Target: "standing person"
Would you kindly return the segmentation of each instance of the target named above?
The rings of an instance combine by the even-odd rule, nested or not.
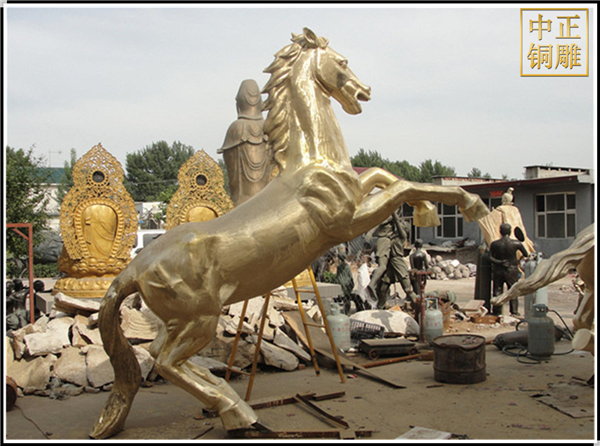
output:
[[[503,293],[504,285],[509,289],[518,281],[520,276],[519,267],[519,261],[517,257],[517,252],[521,252],[526,259],[528,252],[520,241],[510,238],[512,227],[507,223],[503,223],[500,227],[501,238],[493,242],[490,246],[490,259],[492,266],[493,294],[494,297],[498,296]],[[512,316],[520,316],[518,309],[518,300],[514,299],[510,301],[510,312]],[[501,306],[493,306],[493,314],[497,315],[501,314]]]
[[[404,255],[404,250],[409,238],[410,230],[410,223],[407,221],[401,221],[396,213],[392,214],[394,231],[391,240],[390,252],[387,270],[380,290],[378,308],[384,307],[388,289],[392,283],[400,283],[406,295],[406,299],[408,306],[414,308],[418,297],[415,293],[410,281],[408,265]]]
[[[420,297],[422,290],[422,284],[424,286],[427,280],[427,276],[417,274],[417,272],[424,272],[429,270],[429,264],[426,252],[422,248],[424,242],[420,239],[416,239],[414,243],[415,252],[409,256],[411,267],[411,282],[414,292]]]
[[[408,268],[404,255],[404,248],[408,240],[410,227],[408,222],[401,222],[396,212],[395,212],[380,225],[374,235],[378,236],[376,247],[376,251],[378,267],[373,273],[368,287],[378,301],[378,308],[383,309],[385,305],[389,288],[392,283],[400,283],[406,294],[407,298],[413,305],[418,297],[414,292],[410,282]]]
[[[373,234],[374,237],[377,237],[375,248],[375,258],[377,266],[372,273],[370,281],[367,287],[367,290],[375,301],[379,300],[378,288],[383,277],[387,270],[390,252],[391,240],[394,230],[394,224],[392,216],[390,216],[380,224]]]

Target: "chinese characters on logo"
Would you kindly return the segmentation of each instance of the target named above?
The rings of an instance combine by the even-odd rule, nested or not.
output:
[[[588,9],[576,9],[572,10],[556,9],[541,10],[537,9],[521,9],[521,76],[588,76]]]

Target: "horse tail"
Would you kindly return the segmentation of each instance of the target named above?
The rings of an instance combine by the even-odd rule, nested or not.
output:
[[[115,435],[122,430],[134,398],[139,388],[141,379],[141,370],[132,348],[121,329],[120,322],[120,306],[124,299],[138,290],[130,274],[124,272],[113,281],[102,302],[99,314],[99,328],[105,350],[109,357],[114,370],[115,376],[113,387],[102,413],[89,434],[90,438],[101,439]]]

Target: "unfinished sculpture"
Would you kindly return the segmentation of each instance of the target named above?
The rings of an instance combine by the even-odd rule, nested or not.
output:
[[[204,150],[200,150],[182,165],[178,173],[179,187],[171,199],[167,208],[166,223],[167,230],[183,223],[206,221],[216,218],[233,209],[233,204],[224,188],[224,176],[220,167]]]
[[[260,90],[255,80],[247,79],[242,82],[236,97],[238,119],[231,124],[227,131],[223,146],[217,150],[217,154],[223,154],[228,173],[228,177],[231,197],[235,206],[242,204],[265,187],[271,179],[271,174],[273,170],[272,154],[267,148],[267,138],[263,130],[264,122],[262,114],[262,102]]]
[[[504,223],[510,224],[512,229],[509,237],[519,239],[523,244],[529,253],[535,252],[534,244],[527,236],[525,228],[519,209],[514,205],[513,198],[513,194],[514,188],[509,187],[502,197],[501,205],[496,207],[489,215],[479,220],[478,224],[489,247],[493,241],[498,240],[502,237],[500,233],[500,226]],[[516,236],[519,231],[523,235]]]
[[[224,380],[187,360],[211,341],[223,306],[264,294],[291,279],[332,246],[353,239],[381,222],[405,201],[415,205],[414,223],[421,226],[439,224],[435,205],[422,200],[434,200],[459,207],[468,222],[486,215],[488,210],[479,197],[456,187],[419,184],[401,180],[381,169],[370,169],[359,177],[352,168],[347,150],[330,102],[330,95],[337,99],[348,114],[361,113],[359,101],[370,100],[370,88],[361,83],[348,67],[347,59],[331,49],[326,39],[305,28],[303,34],[293,35],[291,43],[276,54],[274,62],[264,71],[272,74],[263,91],[267,92],[265,129],[281,173],[260,192],[222,217],[210,221],[180,225],[168,231],[141,252],[113,283],[102,302],[99,325],[104,345],[115,371],[115,381],[106,406],[90,435],[95,438],[109,437],[122,429],[140,382],[138,362],[118,323],[120,305],[128,294],[138,292],[152,311],[165,323],[150,349],[158,374],[197,397],[208,408],[218,411],[225,429],[246,428],[257,422],[257,415]],[[376,185],[383,190],[369,196]]]
[[[492,299],[492,304],[500,305],[507,301],[532,293],[565,276],[575,268],[585,284],[585,293],[575,313],[573,324],[576,331],[573,345],[576,349],[593,351],[594,345],[594,322],[595,294],[594,290],[595,282],[594,276],[595,270],[594,250],[595,242],[595,225],[592,224],[579,233],[570,247],[553,255],[548,259],[541,260],[532,274],[525,279],[518,281],[514,286],[504,293]]]
[[[52,293],[61,292],[72,297],[81,298],[100,298],[104,296],[113,279],[124,269],[130,260],[130,251],[135,241],[138,217],[135,204],[123,184],[123,169],[115,157],[98,144],[77,161],[73,168],[73,186],[64,197],[60,211],[60,228],[63,241],[63,250],[58,260],[59,271],[64,274],[53,287]]]

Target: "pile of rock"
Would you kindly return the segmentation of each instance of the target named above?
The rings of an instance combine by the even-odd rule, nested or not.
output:
[[[476,265],[472,263],[462,264],[457,260],[443,260],[439,254],[438,256],[432,257],[430,262],[430,266],[433,272],[432,279],[439,280],[459,279],[471,277],[476,275]]]
[[[98,326],[99,302],[85,299],[74,299],[58,292],[55,298],[52,310],[34,323],[12,332],[6,339],[7,376],[13,379],[23,394],[34,394],[58,399],[86,392],[94,393],[111,388],[114,380],[114,372],[103,346]],[[294,333],[286,324],[281,311],[298,309],[297,305],[284,290],[271,297],[260,350],[259,363],[286,370],[295,370],[301,362],[310,363],[310,355],[295,338]],[[149,347],[163,324],[143,303],[138,294],[128,296],[121,308],[121,328],[132,346],[141,368],[143,384],[149,385],[160,377],[154,369],[154,360],[149,352]],[[225,373],[231,353],[243,302],[224,308],[214,338],[192,361],[209,369],[216,374]],[[242,369],[251,365],[255,354],[257,335],[245,335],[239,343],[235,357],[234,367]],[[265,298],[257,297],[250,300],[244,323],[244,329],[257,333]],[[316,319],[321,317],[317,307],[308,302],[304,307],[308,314]]]

